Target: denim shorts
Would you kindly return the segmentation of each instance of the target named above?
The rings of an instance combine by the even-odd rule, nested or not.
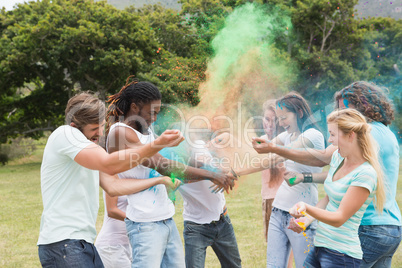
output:
[[[312,268],[338,268],[342,267],[347,268],[359,268],[361,261],[360,259],[356,259],[338,251],[323,247],[313,247],[309,253],[304,263],[303,267]]]
[[[94,245],[83,240],[67,239],[54,243],[43,245],[39,245],[38,249],[39,257],[42,267],[47,268],[63,267],[80,268],[102,268],[104,267],[100,257]]]

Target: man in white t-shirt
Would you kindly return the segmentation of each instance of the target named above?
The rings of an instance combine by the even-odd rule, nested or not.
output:
[[[218,258],[222,267],[234,268],[241,267],[241,260],[233,227],[227,211],[225,198],[223,192],[211,193],[211,189],[214,185],[210,180],[206,180],[197,182],[185,184],[179,187],[178,189],[183,198],[183,211],[184,227],[183,234],[185,246],[185,257],[186,267],[205,267],[205,260],[207,247],[211,246]],[[210,164],[212,157],[210,153],[205,147],[205,142],[201,140],[196,140],[192,148],[190,158],[200,163],[204,162],[204,168],[209,168],[213,171],[213,167]]]
[[[67,124],[58,128],[51,134],[45,147],[41,169],[41,186],[44,210],[42,214],[38,244],[39,257],[43,267],[104,267],[93,244],[96,234],[95,226],[99,204],[99,185],[112,196],[129,194],[162,183],[171,187],[175,187],[180,184],[173,181],[167,177],[158,177],[151,180],[119,180],[114,174],[127,170],[141,163],[142,159],[150,157],[164,147],[178,145],[183,139],[180,132],[176,130],[164,132],[160,137],[153,142],[140,147],[109,154],[102,148],[95,144],[103,133],[105,106],[99,99],[88,93],[82,93],[70,99],[65,112]]]

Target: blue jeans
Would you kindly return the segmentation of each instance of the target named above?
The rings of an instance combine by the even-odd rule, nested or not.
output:
[[[360,267],[366,268],[371,267],[380,268],[387,268],[391,267],[392,257],[397,249],[401,241],[401,226],[385,225],[366,225],[368,226],[361,225],[359,228],[359,236],[361,245],[363,252],[363,259]]]
[[[131,267],[145,268],[169,268],[173,267],[181,268],[185,268],[183,247],[180,236],[174,221],[172,218],[155,222],[134,222],[126,218],[125,220],[127,232],[132,249],[132,255],[133,261]]]
[[[42,267],[46,268],[67,267],[78,268],[82,268],[97,267],[102,268],[104,267],[101,260],[99,255],[94,245],[83,240],[79,240],[67,239],[59,242],[43,245],[39,245],[38,250],[39,257]]]
[[[334,250],[323,247],[313,247],[307,257],[304,263],[304,267],[311,268],[338,268],[342,267],[349,268],[358,268],[362,260],[351,257],[347,255]]]
[[[241,267],[241,261],[237,243],[233,227],[230,219],[228,215],[221,217],[219,221],[216,221],[209,224],[199,224],[189,221],[184,221],[184,227],[183,234],[185,246],[185,260],[187,268],[195,268],[204,267],[205,265],[206,250],[208,246],[211,246],[218,258],[222,267],[230,267],[232,268]]]
[[[294,258],[297,268],[302,267],[302,266],[310,248],[313,247],[313,242],[316,230],[316,224],[314,221],[305,231],[306,237],[287,228],[292,217],[289,213],[274,207],[272,211],[269,223],[268,232],[267,257],[267,267],[272,268],[270,267],[280,268],[287,267],[290,250],[293,249]]]

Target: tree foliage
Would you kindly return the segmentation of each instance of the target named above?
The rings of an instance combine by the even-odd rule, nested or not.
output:
[[[356,19],[354,10],[357,0],[262,0],[255,1],[241,0],[181,0],[181,12],[157,5],[147,5],[140,8],[131,7],[124,10],[118,10],[104,2],[95,2],[91,0],[43,0],[19,5],[16,9],[7,12],[3,9],[0,13],[0,142],[18,134],[39,137],[44,129],[52,129],[63,123],[63,112],[67,99],[78,90],[90,90],[98,93],[101,99],[119,90],[128,75],[135,74],[139,79],[154,82],[163,93],[163,101],[168,103],[183,102],[195,105],[199,102],[198,87],[205,79],[206,62],[215,55],[210,42],[224,26],[225,19],[234,9],[248,2],[273,7],[266,12],[280,12],[291,17],[293,27],[278,36],[273,45],[278,55],[289,60],[299,71],[293,81],[292,90],[297,90],[318,107],[328,103],[332,98],[333,93],[354,81],[361,80],[373,81],[388,88],[399,113],[402,106],[401,93],[401,81],[402,21],[389,18]],[[397,131],[402,128],[402,121],[398,118],[395,122]]]
[[[3,119],[0,127],[1,139],[19,132],[34,136],[40,134],[43,129],[52,129],[62,123],[62,116],[66,101],[76,90],[90,90],[98,93],[103,100],[107,93],[118,89],[127,76],[150,70],[152,60],[159,44],[151,37],[153,33],[148,24],[142,21],[134,14],[118,10],[104,2],[55,0],[44,0],[21,5],[12,11],[2,11],[0,19],[1,26],[0,53],[0,87],[4,90],[0,99],[1,105],[0,115]]]

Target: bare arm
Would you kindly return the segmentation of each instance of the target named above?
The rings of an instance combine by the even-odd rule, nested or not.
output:
[[[284,175],[284,179],[287,183],[289,186],[293,186],[297,184],[302,183],[304,182],[304,178],[303,174],[291,172],[292,171],[286,171]],[[328,173],[328,171],[324,172],[318,173],[313,173],[312,176],[312,183],[318,183],[323,184],[325,181],[327,177]]]
[[[111,175],[104,173],[100,172],[100,185],[106,192],[106,193],[112,197],[131,194],[136,193],[149,188],[156,185],[163,184],[168,187],[172,188],[176,188],[180,185],[180,181],[176,180],[172,181],[172,179],[166,176],[162,177],[158,177],[146,179],[119,179],[117,175]]]
[[[238,176],[246,175],[262,171],[268,169],[273,168],[280,163],[284,162],[286,160],[285,159],[275,154],[270,154],[266,156],[265,156],[257,161],[255,161],[253,165],[247,166],[242,168],[238,168],[234,170]]]
[[[151,143],[126,150],[109,154],[102,148],[96,144],[92,144],[81,150],[76,156],[74,160],[79,164],[89,169],[96,170],[110,174],[116,174],[132,168],[142,163],[145,159],[150,157],[163,148],[169,146],[177,146],[183,139],[180,131],[174,130],[167,130],[157,139]]]
[[[143,160],[140,164],[156,170],[162,175],[178,177],[184,178],[190,180],[200,180],[209,179],[216,184],[222,186],[227,190],[233,186],[231,182],[234,177],[231,177],[230,174],[222,174],[188,166],[177,161],[171,160],[164,157],[159,154],[156,154]],[[120,150],[131,148],[135,148],[139,146],[143,146],[135,132],[124,127],[116,127],[109,135],[109,141],[108,148],[109,152],[116,152]]]
[[[121,210],[117,207],[118,197],[113,197],[109,196],[105,191],[105,202],[108,216],[115,219],[119,220],[124,221],[126,214],[125,212]]]
[[[253,158],[250,164],[245,167],[236,168],[234,169],[235,173],[239,176],[246,175],[262,171],[268,169],[273,168],[280,163],[281,163],[286,160],[285,159],[275,154],[270,153],[265,155],[258,157],[260,156],[253,156]],[[283,143],[276,137],[270,142],[277,143],[283,145]]]
[[[155,154],[155,155],[143,162],[143,165],[156,170],[163,175],[170,176],[172,173],[179,177],[182,177],[191,180],[209,179],[213,181],[220,180],[221,176],[223,178],[220,174],[206,170],[194,167],[188,166],[180,162],[168,159],[159,154]]]
[[[272,151],[270,152],[266,152],[270,154],[264,158],[260,165],[256,165],[253,167],[245,169],[236,170],[236,174],[238,172],[239,175],[243,175],[252,173],[271,168],[275,166],[279,163],[285,160],[280,154],[280,156]],[[254,138],[252,143],[254,148],[258,153],[262,153],[259,148],[267,148],[268,145],[274,148],[280,147],[281,148],[285,148],[279,138],[275,137],[272,141],[270,141],[260,138]],[[291,150],[289,151],[308,150],[306,149],[314,146],[308,139],[303,138],[299,138],[288,145]]]
[[[368,198],[370,193],[368,189],[362,187],[354,186],[350,186],[347,191],[341,202],[337,211],[333,212],[328,211],[324,209],[312,206],[303,202],[300,202],[293,207],[291,212],[292,216],[298,217],[302,216],[303,211],[307,213],[316,219],[320,221],[335,227],[339,227],[343,225],[346,221],[356,213]],[[328,196],[325,197],[328,199]]]
[[[267,153],[274,153],[291,160],[299,163],[311,166],[324,166],[329,164],[333,153],[333,152],[338,148],[332,145],[328,146],[325,150],[318,150],[311,148],[306,148],[300,147],[296,149],[296,148],[288,146],[282,146],[260,138],[254,138],[253,145],[254,149],[260,154]]]

